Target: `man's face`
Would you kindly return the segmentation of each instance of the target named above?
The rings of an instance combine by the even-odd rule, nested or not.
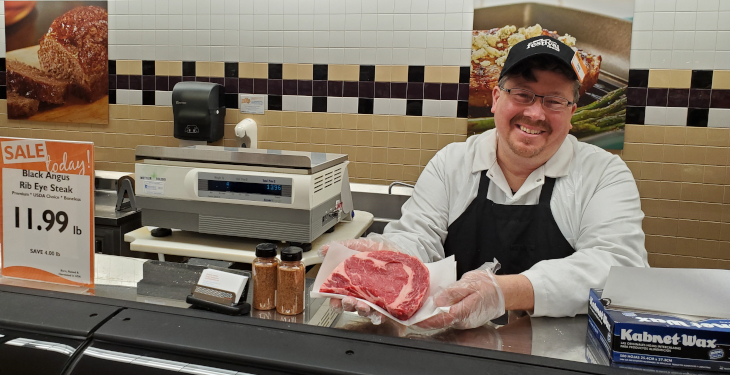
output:
[[[545,108],[542,103],[542,98],[536,97],[532,104],[519,104],[506,92],[495,86],[493,93],[493,103],[491,111],[495,114],[495,121],[500,145],[506,145],[509,150],[499,150],[521,158],[533,158],[541,155],[549,158],[558,150],[572,126],[570,120],[577,107],[575,104],[565,107],[561,110],[555,111]],[[558,96],[573,101],[573,81],[561,74],[549,71],[535,70],[536,82],[529,81],[520,76],[509,78],[504,85],[505,90],[516,88],[528,90],[538,95]]]

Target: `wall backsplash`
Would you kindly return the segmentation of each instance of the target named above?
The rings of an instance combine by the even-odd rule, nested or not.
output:
[[[230,107],[239,92],[259,93],[268,97],[265,115],[243,115],[236,109],[227,109],[224,139],[215,144],[234,146],[233,126],[245,117],[253,117],[260,126],[260,148],[348,153],[351,181],[384,184],[399,180],[414,182],[430,158],[445,144],[466,139],[465,98],[473,16],[472,0],[117,0],[109,1],[110,57],[114,62],[110,83],[110,122],[105,126],[7,121],[5,100],[0,100],[0,135],[9,136],[94,141],[98,169],[132,171],[136,145],[179,145],[172,135],[171,88],[182,80],[206,80],[225,84]],[[697,267],[730,269],[730,128],[730,0],[635,0],[625,148],[621,154],[637,180],[646,217],[644,227],[652,267]]]

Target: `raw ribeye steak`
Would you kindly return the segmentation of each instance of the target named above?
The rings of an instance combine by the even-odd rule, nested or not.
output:
[[[355,254],[341,263],[320,287],[320,292],[353,296],[373,303],[383,308],[396,318],[402,320],[407,320],[421,307],[426,298],[429,287],[429,272],[425,265],[417,258],[402,253],[391,251],[374,251]]]

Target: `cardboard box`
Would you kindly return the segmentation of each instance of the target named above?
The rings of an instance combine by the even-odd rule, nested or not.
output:
[[[730,319],[715,319],[691,318],[636,311],[631,311],[608,307],[601,299],[602,290],[591,289],[589,299],[588,330],[598,341],[598,345],[613,363],[619,363],[663,366],[686,369],[723,371],[730,373]]]

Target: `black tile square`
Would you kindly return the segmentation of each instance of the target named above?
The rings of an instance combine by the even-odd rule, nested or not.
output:
[[[441,99],[444,100],[457,100],[458,98],[458,84],[454,83],[442,83],[441,86]]]
[[[458,101],[457,104],[457,117],[460,118],[467,118],[468,116],[468,101]]]
[[[283,80],[283,95],[297,95],[297,88],[298,90],[297,80]]]
[[[468,84],[470,80],[470,66],[463,66],[465,67],[460,67],[459,76],[459,83],[462,84]]]
[[[225,78],[221,77],[210,77],[209,80],[212,83],[218,84],[222,86],[225,86]]]
[[[646,107],[638,107],[626,106],[626,118],[625,123],[628,124],[644,125],[645,117],[645,111]]]
[[[458,86],[458,100],[468,100],[469,98],[469,83],[459,83]]]
[[[179,76],[169,76],[168,79],[168,90],[166,91],[172,91],[177,83],[182,82],[183,77]]]
[[[167,76],[156,76],[155,79],[155,89],[158,91],[170,91],[169,82],[169,77]]]
[[[358,114],[373,114],[374,99],[370,98],[359,98],[358,103]]]
[[[196,77],[192,76],[185,76],[181,77],[183,82],[196,81]]]
[[[373,65],[360,65],[359,81],[361,81],[374,82],[375,76],[375,66]]]
[[[256,78],[258,79],[253,79],[253,93],[256,94],[267,94],[268,90],[268,80],[266,79],[260,79]]]
[[[683,108],[688,107],[689,97],[689,89],[668,89],[668,100],[667,107],[681,107]]]
[[[116,90],[112,89],[113,90],[109,90],[108,99],[108,104],[116,104]]]
[[[127,75],[117,75],[117,89],[129,89],[129,76]]]
[[[646,105],[650,106],[667,107],[668,89],[666,88],[648,88],[647,92]]]
[[[0,86],[0,99],[7,99],[7,86]]]
[[[130,75],[129,78],[129,89],[136,90],[142,90],[142,76],[136,75]]]
[[[251,78],[239,78],[239,93],[253,94],[253,86],[254,80]]]
[[[407,86],[408,84],[404,82],[392,82],[390,86],[391,94],[391,98],[407,99]]]
[[[424,81],[424,66],[409,66],[408,69],[408,82],[418,82],[423,83]]]
[[[237,62],[225,62],[224,67],[224,74],[226,78],[238,78],[239,76],[239,63]]]
[[[359,95],[359,82],[348,81],[344,81],[346,82],[343,82],[343,96],[346,97],[358,97]]]
[[[634,106],[647,106],[647,88],[639,88],[629,87],[626,94],[627,98],[627,105]]]
[[[730,90],[718,89],[713,89],[711,96],[711,108],[730,108]]]
[[[707,127],[708,125],[709,109],[705,108],[689,108],[687,116],[687,126],[700,127]]]
[[[313,79],[316,80],[328,80],[328,65],[324,64],[314,64],[313,67]]]
[[[108,74],[108,85],[110,90],[116,89],[117,83],[117,76],[115,75],[110,74],[109,76]],[[0,82],[0,86],[1,85],[5,84],[6,80],[6,74],[7,73],[4,72],[0,73],[2,76],[2,82]]]
[[[390,98],[391,92],[390,93],[391,87],[391,83],[389,82],[375,82],[374,85],[374,97],[377,98]]]
[[[6,72],[0,72],[0,85],[6,85],[7,83],[6,76]],[[116,78],[114,78],[114,84],[116,84]],[[111,79],[110,77],[110,81],[111,83]]]
[[[271,79],[282,79],[283,64],[268,63],[268,78]]]
[[[210,77],[198,76],[196,76],[195,79],[195,81],[200,82],[210,82]]]
[[[237,93],[226,93],[225,96],[225,107],[229,109],[238,109],[239,102]]]
[[[142,78],[142,89],[145,90],[155,90],[156,86],[156,77],[153,75],[143,75]]]
[[[299,80],[297,84],[297,95],[310,96],[311,96],[313,92],[313,88],[312,81],[306,80]]]
[[[374,98],[374,87],[375,82],[369,81],[360,81],[359,84],[359,97],[364,98]]]
[[[108,60],[108,74],[116,74],[116,60]],[[5,71],[5,59],[3,58],[2,57],[0,71]]]
[[[316,80],[312,82],[312,95],[315,96],[327,96],[327,81],[318,81]]]
[[[341,81],[328,81],[328,88],[327,95],[331,97],[342,97],[343,95],[343,82]]]
[[[150,75],[154,76],[155,74],[155,61],[148,61],[144,60],[146,61],[142,61],[142,75]]]
[[[423,95],[424,99],[440,100],[441,98],[440,94],[441,90],[441,84],[439,83],[424,83]]]
[[[423,101],[421,100],[407,100],[406,113],[406,115],[411,116],[422,116]]]
[[[689,108],[709,108],[711,99],[711,90],[703,89],[690,89],[689,96]]]
[[[423,89],[424,85],[423,83],[409,82],[408,81],[407,94],[407,99],[423,99]]]
[[[316,96],[312,98],[312,112],[327,112],[327,97],[321,96]]]
[[[155,105],[155,91],[153,90],[146,90],[142,92],[142,104],[145,105]]]
[[[283,84],[282,80],[278,79],[269,79],[268,82],[268,93],[274,95],[282,95],[283,93]]]
[[[267,100],[268,102],[268,110],[276,110],[281,111],[282,109],[282,96],[274,95],[269,95]]]
[[[240,91],[238,91],[238,87],[239,79],[236,77],[226,77],[225,80],[225,92],[228,93],[232,94],[236,94]]]
[[[644,88],[648,87],[648,82],[649,70],[630,69],[629,72],[628,87],[644,87]]]
[[[196,74],[196,62],[194,61],[183,61],[182,64],[182,70],[183,76],[195,76]]]
[[[713,70],[693,70],[692,73],[691,84],[690,88],[695,89],[711,89],[712,85],[713,75]]]

